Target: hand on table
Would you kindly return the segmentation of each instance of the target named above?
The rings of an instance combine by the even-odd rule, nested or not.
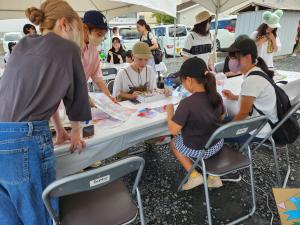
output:
[[[111,100],[112,101],[117,104],[118,104],[117,100],[114,96],[110,95],[111,96],[108,96]]]
[[[223,90],[222,93],[224,97],[230,100],[236,100],[237,96],[233,94],[230,90]]]
[[[86,146],[85,141],[81,139],[81,134],[80,136],[81,130],[81,129],[77,128],[79,129],[72,129],[70,137],[71,137],[71,145],[69,149],[70,149],[71,153],[74,153],[77,149],[79,153],[80,154]]]
[[[62,128],[56,131],[56,139],[54,143],[54,145],[58,145],[62,144],[67,141],[72,139],[70,137],[69,135],[65,129],[63,128]]]
[[[171,96],[171,92],[167,89],[163,89],[163,93],[166,97]]]
[[[132,94],[134,98],[135,98],[142,94],[142,92],[138,91],[134,91]]]

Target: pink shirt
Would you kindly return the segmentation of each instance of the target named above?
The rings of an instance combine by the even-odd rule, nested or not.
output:
[[[103,75],[100,66],[100,61],[97,49],[96,47],[90,44],[85,44],[82,49],[81,58],[85,74],[87,80],[88,80],[90,76],[91,78],[94,82],[97,82],[99,80],[103,80]]]

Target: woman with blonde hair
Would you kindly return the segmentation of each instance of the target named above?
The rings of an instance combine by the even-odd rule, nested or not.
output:
[[[70,151],[81,150],[86,146],[80,136],[81,130],[78,121],[85,121],[91,119],[86,81],[80,55],[80,49],[82,24],[80,18],[67,2],[60,0],[45,0],[39,8],[31,7],[26,10],[26,15],[33,24],[40,26],[41,36],[31,35],[23,38],[14,49],[14,53],[8,63],[0,84],[0,200],[1,204],[0,211],[0,218],[1,224],[10,225],[22,224],[27,225],[37,224],[42,225],[50,225],[52,222],[42,201],[42,192],[49,184],[55,180],[55,159],[51,134],[48,123],[50,117],[54,114],[63,99],[72,128]],[[55,126],[58,126],[59,120],[54,119]],[[53,208],[57,203],[53,201]]]

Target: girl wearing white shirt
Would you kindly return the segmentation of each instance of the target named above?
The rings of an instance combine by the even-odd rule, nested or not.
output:
[[[263,24],[260,25],[256,31],[252,33],[251,38],[255,40],[256,42],[259,57],[263,58],[269,68],[270,68],[274,67],[273,60],[274,53],[278,52],[279,51],[281,47],[281,43],[277,33],[277,30],[280,26],[279,21],[282,15],[283,15],[283,11],[282,10],[278,10],[273,13],[268,11],[263,14]]]
[[[223,94],[227,99],[239,101],[240,108],[239,112],[235,115],[233,120],[237,121],[245,119],[251,116],[255,117],[260,115],[256,109],[257,109],[267,116],[270,121],[274,124],[278,121],[276,103],[276,97],[275,90],[271,83],[265,78],[259,75],[262,71],[267,76],[272,79],[274,75],[274,72],[269,70],[266,64],[262,58],[258,56],[256,45],[254,41],[250,39],[246,39],[241,41],[237,41],[229,48],[225,51],[235,53],[236,58],[239,60],[241,67],[240,71],[244,74],[244,76],[240,95],[234,95],[230,90],[224,90]],[[271,131],[271,127],[268,123],[256,137],[258,139],[252,141],[258,141],[264,138]],[[232,142],[237,142],[244,143],[249,137],[245,136],[236,140],[229,140]]]

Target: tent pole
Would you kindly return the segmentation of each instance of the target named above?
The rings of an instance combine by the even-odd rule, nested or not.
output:
[[[218,62],[217,61],[217,43],[218,27],[219,14],[220,8],[220,0],[217,0],[216,10],[215,25],[215,33],[213,42],[214,46],[213,51],[213,55],[214,63]]]
[[[176,32],[177,34],[176,29],[177,21],[175,16],[174,21],[174,35],[173,33],[174,41],[173,56],[174,60],[176,57]]]

